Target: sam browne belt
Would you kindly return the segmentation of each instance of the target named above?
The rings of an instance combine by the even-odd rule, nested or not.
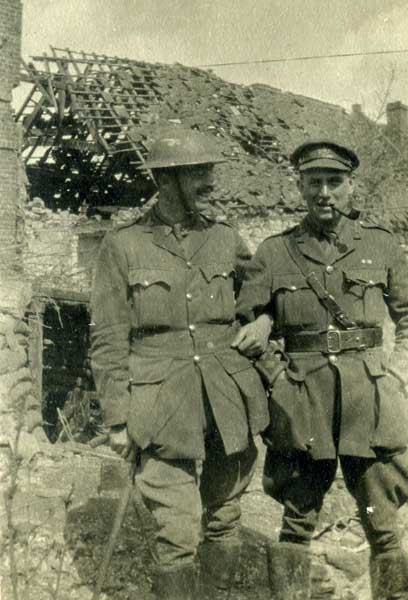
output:
[[[357,328],[348,330],[330,329],[325,332],[306,332],[298,334],[288,334],[285,338],[285,350],[288,352],[321,352],[331,354],[349,350],[361,350],[382,345],[383,337],[382,329],[379,327],[374,328]]]

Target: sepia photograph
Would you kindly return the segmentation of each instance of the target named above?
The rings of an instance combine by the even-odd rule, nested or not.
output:
[[[408,3],[401,0],[0,0],[0,600],[408,600],[408,40]]]

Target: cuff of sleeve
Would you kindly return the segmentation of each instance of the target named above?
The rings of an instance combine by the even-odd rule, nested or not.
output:
[[[102,410],[102,416],[104,424],[108,427],[119,425],[125,425],[127,422],[130,404],[130,395],[128,387],[128,382],[124,381],[111,382],[104,391],[103,397],[100,398],[100,402]]]
[[[251,310],[247,310],[249,311],[243,312],[241,311],[238,315],[240,323],[242,325],[254,322],[256,318],[254,312]]]

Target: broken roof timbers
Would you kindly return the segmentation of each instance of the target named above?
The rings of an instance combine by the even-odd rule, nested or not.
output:
[[[100,145],[84,140],[74,139],[69,140],[62,140],[61,143],[62,146],[67,149],[74,149],[83,152],[98,153],[100,150]]]

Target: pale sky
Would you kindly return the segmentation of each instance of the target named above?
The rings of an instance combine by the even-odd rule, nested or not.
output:
[[[23,57],[48,51],[50,45],[94,52],[152,62],[181,63],[190,66],[234,61],[368,51],[408,49],[408,0],[23,0]],[[213,68],[217,75],[238,83],[264,83],[286,90],[339,104],[350,110],[352,103],[361,103],[365,111],[373,117],[379,111],[392,71],[395,79],[386,101],[400,100],[408,104],[408,54],[328,59],[310,61]]]

